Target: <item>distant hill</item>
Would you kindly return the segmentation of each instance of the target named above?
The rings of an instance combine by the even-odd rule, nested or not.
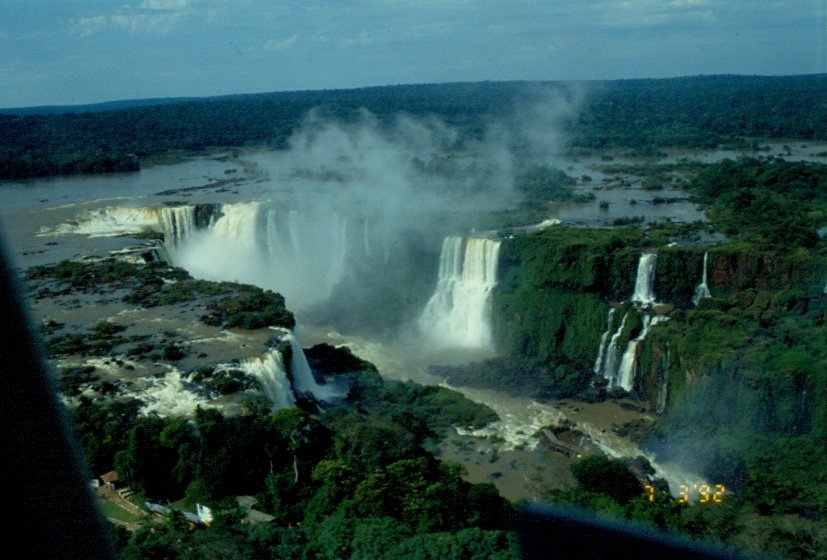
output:
[[[43,107],[0,111],[0,179],[66,174],[138,170],[140,158],[173,150],[198,151],[210,147],[261,145],[281,148],[308,110],[319,106],[324,114],[346,119],[354,117],[364,107],[383,120],[402,111],[414,115],[436,115],[468,135],[479,135],[487,118],[511,113],[516,102],[543,86],[571,90],[576,84],[559,82],[476,82],[462,83],[405,85],[339,90],[300,91],[233,95],[217,97],[134,100],[69,107]],[[577,116],[566,124],[571,146],[585,148],[626,147],[647,150],[665,146],[708,147],[750,137],[827,139],[827,74],[789,77],[709,76],[664,79],[585,82],[575,86],[588,94]]]
[[[158,98],[123,100],[104,102],[91,104],[71,105],[53,105],[13,108],[0,108],[0,114],[7,115],[27,116],[36,115],[54,115],[70,113],[86,113],[121,110],[140,107],[172,104],[199,99],[190,97],[176,97],[174,98]]]

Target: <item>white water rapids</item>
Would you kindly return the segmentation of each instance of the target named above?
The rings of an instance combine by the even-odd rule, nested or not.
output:
[[[411,381],[425,385],[439,385],[458,391],[470,400],[488,406],[496,412],[501,419],[480,429],[470,430],[458,427],[458,433],[501,442],[501,450],[519,449],[532,450],[539,445],[538,431],[542,428],[555,425],[567,419],[576,423],[575,428],[588,436],[606,455],[616,458],[636,458],[642,456],[648,460],[658,476],[667,481],[673,494],[677,496],[681,485],[690,486],[701,481],[700,477],[685,471],[675,464],[660,464],[653,455],[642,450],[630,440],[588,422],[572,418],[569,411],[555,403],[540,403],[525,397],[514,397],[498,391],[480,388],[448,385],[446,381],[428,373],[426,360],[412,348],[399,345],[385,344],[359,337],[346,335],[333,331],[320,331],[306,328],[301,330],[303,337],[318,342],[347,346],[357,355],[376,365],[383,378],[404,381]]]

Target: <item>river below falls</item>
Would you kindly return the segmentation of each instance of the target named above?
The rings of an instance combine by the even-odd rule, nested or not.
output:
[[[384,378],[446,387],[461,392],[467,399],[489,406],[501,419],[479,430],[458,429],[447,437],[440,447],[441,459],[462,463],[468,471],[468,478],[473,482],[491,482],[497,486],[502,495],[512,500],[523,499],[538,500],[551,489],[572,487],[574,483],[569,467],[581,454],[566,455],[550,449],[539,434],[542,429],[569,422],[573,429],[584,434],[595,447],[610,457],[623,458],[646,457],[661,477],[666,479],[675,495],[681,485],[691,486],[703,482],[701,478],[675,464],[659,464],[655,457],[641,449],[636,443],[614,432],[617,427],[643,419],[652,420],[651,415],[631,403],[624,407],[620,402],[584,403],[568,399],[539,403],[529,398],[509,395],[502,392],[478,387],[454,386],[428,372],[428,365],[434,363],[466,363],[489,357],[486,353],[477,352],[424,355],[420,346],[414,344],[380,342],[337,332],[333,329],[299,325],[296,333],[306,346],[323,343],[348,346],[357,355],[373,363]]]

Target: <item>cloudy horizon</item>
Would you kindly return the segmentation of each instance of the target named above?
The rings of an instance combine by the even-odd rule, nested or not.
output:
[[[497,80],[587,80],[652,78],[714,74],[787,75],[825,73],[825,6],[822,0],[554,0],[525,0],[505,3],[488,0],[372,0],[263,2],[259,0],[144,0],[122,3],[99,0],[8,0],[0,18],[0,108],[84,104],[118,100],[169,97],[198,97],[243,93],[350,88],[402,84]]]

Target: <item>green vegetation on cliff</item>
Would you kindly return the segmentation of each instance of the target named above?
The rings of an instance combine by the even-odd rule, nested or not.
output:
[[[827,466],[824,439],[827,426],[827,249],[817,230],[827,224],[827,166],[774,160],[743,159],[687,169],[687,189],[706,206],[714,228],[730,238],[712,245],[698,228],[663,225],[645,229],[587,230],[559,227],[503,240],[498,284],[493,297],[493,325],[501,356],[485,363],[445,371],[453,382],[486,385],[539,398],[597,394],[589,388],[601,333],[606,332],[609,307],[618,309],[608,320],[610,332],[616,332],[624,315],[626,320],[617,341],[621,349],[641,331],[641,312],[621,302],[631,297],[640,253],[656,252],[654,287],[657,313],[667,315],[637,348],[637,365],[632,398],[662,413],[643,446],[657,454],[658,462],[675,462],[713,484],[722,483],[729,489],[725,504],[691,509],[664,494],[650,502],[644,495],[621,501],[594,485],[552,495],[553,499],[700,535],[723,539],[737,545],[798,558],[819,558],[827,540]],[[705,253],[708,297],[695,303],[693,297],[703,275]]]
[[[631,229],[599,230],[552,227],[537,233],[517,236],[504,240],[500,253],[500,280],[493,296],[493,329],[502,357],[466,368],[440,370],[455,382],[490,385],[514,393],[527,394],[537,398],[555,398],[569,396],[587,388],[593,374],[592,369],[601,332],[605,329],[608,301],[629,298],[639,255],[640,231]]]

